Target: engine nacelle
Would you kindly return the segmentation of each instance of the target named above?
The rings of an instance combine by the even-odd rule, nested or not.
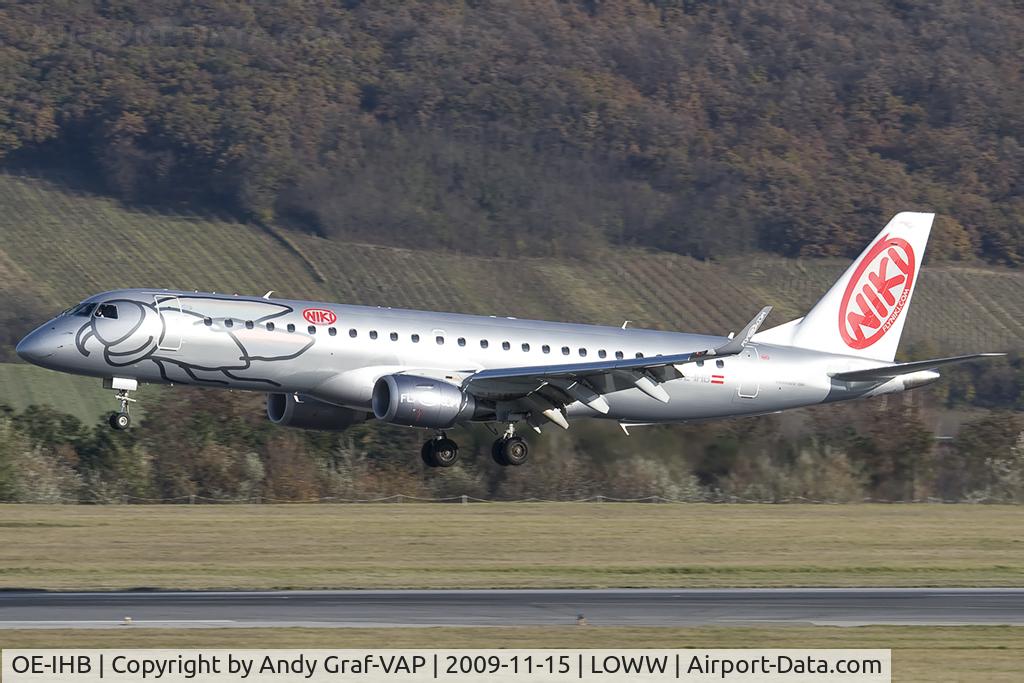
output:
[[[321,401],[305,395],[297,394],[273,393],[267,395],[267,415],[271,422],[278,425],[307,429],[330,431],[342,431],[355,424],[365,421],[371,417],[368,413],[354,410]]]
[[[377,380],[372,393],[372,406],[375,417],[386,422],[407,426],[441,429],[448,428],[461,421],[470,420],[474,415],[477,406],[474,397],[463,392],[458,386],[444,381],[412,375],[395,374],[384,376]]]

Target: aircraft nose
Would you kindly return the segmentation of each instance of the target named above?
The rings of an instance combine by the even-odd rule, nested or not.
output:
[[[49,335],[43,330],[36,330],[28,335],[19,342],[16,347],[16,352],[20,357],[29,362],[36,364],[40,364],[47,358],[56,352],[56,346],[51,340]]]

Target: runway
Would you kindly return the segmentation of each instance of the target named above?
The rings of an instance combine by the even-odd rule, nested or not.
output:
[[[849,626],[879,624],[957,625],[962,624],[1024,624],[1024,589],[893,589],[565,590],[445,590],[212,592],[98,592],[94,593],[0,592],[0,628],[120,628],[129,617],[132,627],[220,628],[301,626],[306,627],[386,627],[572,625],[581,614],[589,624],[600,626],[656,626],[805,624]]]

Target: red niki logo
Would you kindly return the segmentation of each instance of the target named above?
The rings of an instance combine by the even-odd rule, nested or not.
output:
[[[330,325],[335,323],[337,319],[336,315],[332,310],[317,308],[310,308],[304,310],[302,314],[305,320],[315,325]]]
[[[905,307],[911,293],[916,267],[915,255],[912,247],[905,239],[884,235],[864,257],[854,272],[842,298],[839,310],[839,331],[844,342],[853,349],[864,349],[879,341],[892,326]]]

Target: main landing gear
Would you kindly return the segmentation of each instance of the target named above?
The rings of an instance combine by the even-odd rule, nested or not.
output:
[[[421,458],[425,465],[432,468],[445,468],[450,467],[456,463],[459,457],[458,445],[443,432],[439,432],[437,435],[425,441],[421,449]],[[501,466],[520,466],[528,460],[529,448],[527,443],[523,438],[515,436],[511,424],[503,436],[493,442],[491,452],[493,460]]]
[[[442,432],[436,436],[426,441],[421,448],[421,457],[424,463],[429,467],[440,467],[444,468],[451,467],[459,458],[458,445]]]
[[[502,466],[520,466],[528,460],[529,448],[526,441],[522,437],[514,436],[514,425],[510,424],[503,436],[493,442],[491,452],[493,461]]]

